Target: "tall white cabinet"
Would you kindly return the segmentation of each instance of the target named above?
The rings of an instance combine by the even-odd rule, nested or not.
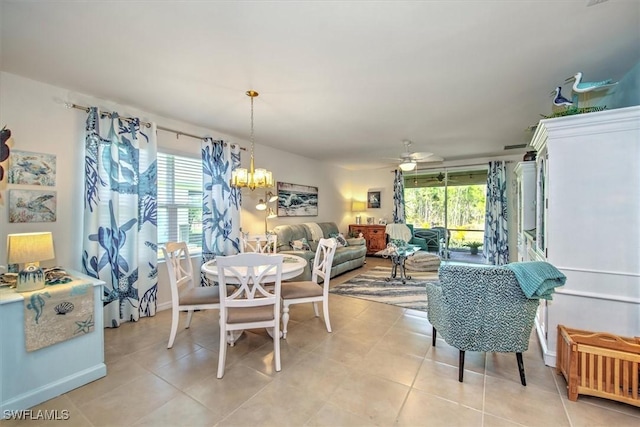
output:
[[[530,244],[519,248],[522,260],[540,260],[550,262],[567,276],[566,286],[557,289],[552,301],[542,301],[536,322],[537,333],[543,348],[545,364],[555,366],[557,332],[558,323],[574,328],[614,333],[625,336],[640,336],[640,106],[565,117],[541,120],[536,130],[531,144],[538,152],[535,164],[535,231],[528,233]]]

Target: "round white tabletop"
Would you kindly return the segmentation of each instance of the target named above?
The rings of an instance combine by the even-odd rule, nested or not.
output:
[[[281,280],[286,280],[294,278],[302,273],[308,262],[303,258],[295,255],[287,254],[276,254],[279,255],[283,255],[283,263]],[[217,282],[218,276],[218,271],[215,259],[202,264],[201,271],[211,279]],[[235,283],[235,278],[227,277],[227,283]],[[267,276],[267,281],[270,281],[271,277]]]

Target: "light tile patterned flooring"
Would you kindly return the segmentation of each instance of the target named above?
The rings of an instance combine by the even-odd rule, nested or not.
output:
[[[538,340],[532,335],[530,348],[524,355],[527,387],[520,385],[515,355],[467,352],[464,384],[457,381],[458,351],[439,339],[436,347],[431,347],[431,327],[424,313],[348,297],[330,295],[330,308],[333,333],[327,333],[321,318],[315,318],[310,306],[292,306],[288,339],[282,341],[282,371],[273,372],[272,343],[263,329],[246,333],[234,347],[228,349],[226,372],[223,379],[217,380],[218,340],[217,311],[196,312],[190,329],[180,329],[173,349],[166,349],[170,324],[170,312],[166,310],[150,318],[105,331],[105,352],[108,374],[103,378],[31,409],[70,410],[70,420],[56,422],[64,426],[357,426],[640,426],[640,410],[632,406],[590,397],[580,397],[576,403],[566,400],[565,380],[543,364]],[[387,265],[388,260],[369,257],[366,266],[335,278],[331,284],[336,285],[376,265]],[[57,424],[53,422],[8,420],[0,422],[4,426]]]

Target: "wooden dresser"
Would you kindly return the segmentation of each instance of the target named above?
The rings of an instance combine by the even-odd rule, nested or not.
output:
[[[355,233],[354,234],[362,233],[366,241],[367,251],[367,255],[371,255],[386,248],[386,236],[385,232],[386,226],[382,225],[351,224],[349,227],[349,234]]]

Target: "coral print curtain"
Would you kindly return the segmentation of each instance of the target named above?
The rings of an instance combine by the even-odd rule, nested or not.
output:
[[[240,189],[230,187],[231,172],[240,165],[240,149],[238,145],[233,145],[223,141],[207,138],[202,141],[201,149],[203,169],[203,216],[202,263],[213,259],[218,255],[232,255],[240,252],[240,217],[241,195]],[[205,277],[202,284],[206,284]]]
[[[396,223],[405,223],[405,214],[404,191],[404,183],[402,173],[400,170],[395,170],[394,185],[394,199],[393,222]]]
[[[142,317],[155,315],[157,292],[157,191],[156,157],[157,151],[155,124],[142,128],[139,119],[122,120],[116,112],[103,119],[97,108],[91,107],[86,124],[85,149],[85,184],[84,207],[83,264],[85,274],[106,281],[103,299],[105,326],[118,327],[122,322],[135,321]]]
[[[509,263],[508,235],[507,228],[506,171],[506,165],[504,161],[498,161],[494,162],[489,162],[489,167],[487,183],[486,205],[484,247],[484,254],[489,263],[495,265],[501,265]]]

